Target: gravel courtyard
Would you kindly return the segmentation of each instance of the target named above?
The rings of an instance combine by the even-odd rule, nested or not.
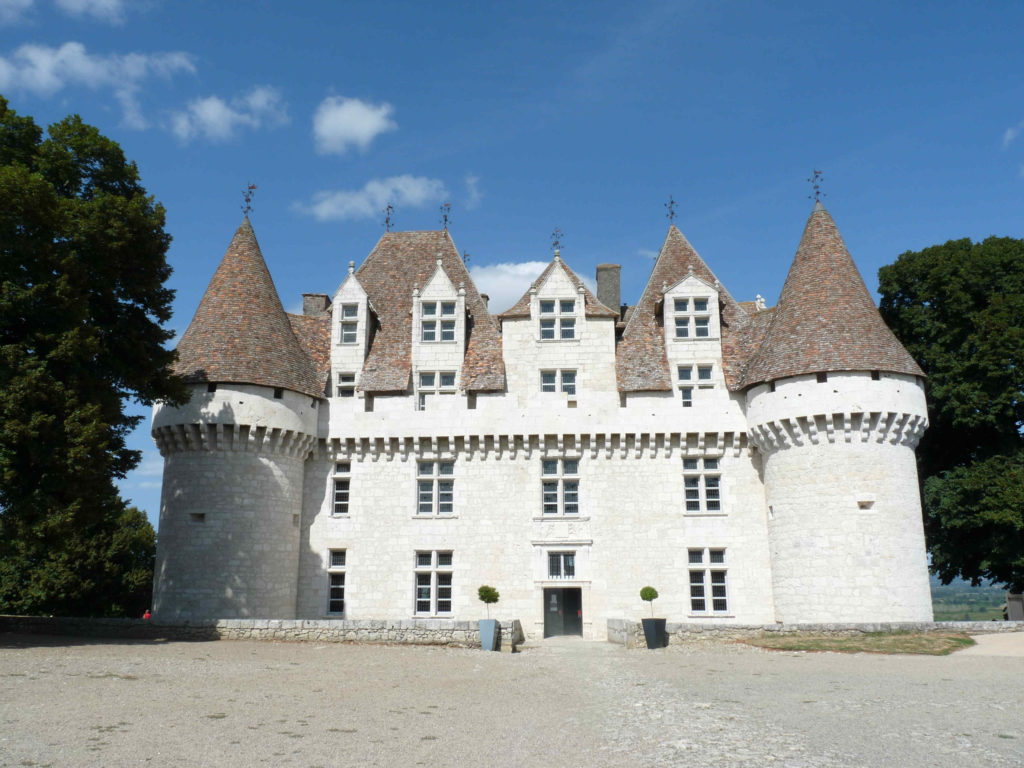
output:
[[[512,655],[458,649],[239,642],[119,642],[0,634],[0,766],[426,766],[789,766],[987,766],[1024,766],[1024,657],[973,654],[925,657],[772,652],[734,645],[631,652],[610,644],[558,638]]]

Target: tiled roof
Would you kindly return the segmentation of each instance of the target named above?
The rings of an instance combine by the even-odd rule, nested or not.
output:
[[[282,305],[247,217],[238,228],[200,303],[195,315],[177,346],[178,358],[174,370],[189,382],[235,382],[282,388],[315,396],[322,396],[323,387],[313,363],[301,347]]]
[[[584,295],[584,309],[586,317],[606,317],[619,319],[619,312],[606,306],[598,300],[585,284],[557,254],[513,307],[497,316],[502,319],[530,317],[530,291],[535,288],[539,288],[543,284],[557,264],[561,265],[571,282],[578,287],[582,286]]]
[[[364,366],[359,388],[369,392],[394,392],[407,390],[411,373],[411,312],[413,287],[424,287],[435,271],[438,254],[449,278],[456,287],[464,283],[467,312],[472,316],[459,387],[467,391],[499,391],[505,388],[505,380],[500,335],[463,262],[448,231],[386,232],[356,274],[376,311],[379,325]]]
[[[669,229],[641,298],[630,315],[617,350],[617,369],[618,389],[623,392],[671,390],[671,376],[666,356],[663,324],[658,310],[663,297],[661,285],[672,286],[687,276],[692,269],[694,275],[713,285],[719,283],[715,276],[676,226],[672,225]],[[729,338],[746,322],[746,314],[722,286],[718,284],[721,321],[724,365],[727,383],[732,390],[737,382],[743,345]]]
[[[318,376],[322,392],[326,392],[327,383],[330,373],[330,355],[331,315],[329,310],[314,316],[298,315],[287,313],[287,317],[302,349],[312,361]]]
[[[923,376],[923,372],[884,323],[830,215],[819,201],[812,211],[765,336],[743,375],[742,387],[746,387],[780,378],[816,372],[877,370]]]

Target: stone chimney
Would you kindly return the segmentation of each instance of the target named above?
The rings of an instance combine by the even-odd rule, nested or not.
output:
[[[328,295],[316,293],[303,293],[303,315],[308,316],[316,316],[325,312],[331,303]]]
[[[614,310],[620,306],[620,265],[614,264],[599,264],[596,269],[597,297],[602,304]]]

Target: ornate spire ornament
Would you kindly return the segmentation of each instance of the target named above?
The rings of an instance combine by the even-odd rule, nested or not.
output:
[[[671,194],[668,202],[663,205],[667,210],[666,217],[670,220],[670,225],[674,224],[674,220],[676,212],[677,203],[674,200]]]
[[[815,169],[812,174],[813,175],[806,180],[812,185],[812,194],[808,196],[808,199],[813,199],[816,203],[820,203],[820,198],[828,195],[821,191],[821,180],[823,179],[823,175],[822,171]]]
[[[385,208],[382,212],[385,214],[384,222],[385,232],[390,232],[393,221],[394,207],[389,201]]]
[[[562,244],[563,233],[557,226],[551,234],[551,244],[552,250],[558,253]]]
[[[451,204],[449,202],[445,202],[440,208],[441,214],[441,221],[444,231],[447,232],[450,219]]]
[[[253,205],[254,195],[257,188],[257,184],[249,183],[246,188],[245,192],[243,194],[243,200],[242,211],[247,218],[253,209]]]

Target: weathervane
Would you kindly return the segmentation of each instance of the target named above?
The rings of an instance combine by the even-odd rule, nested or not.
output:
[[[822,171],[815,169],[812,176],[806,180],[812,184],[813,193],[807,197],[808,199],[812,199],[816,202],[820,202],[820,198],[827,195],[821,191],[821,185],[820,183],[823,177]]]
[[[674,200],[671,194],[668,203],[664,204],[667,211],[666,215],[670,222],[670,224],[673,224],[676,210],[677,203]]]
[[[556,252],[560,251],[561,241],[563,236],[563,232],[557,226],[552,233],[551,237],[552,245],[552,249]]]
[[[445,202],[440,208],[441,214],[442,214],[441,221],[444,231],[447,232],[450,219],[451,204],[449,202]]]
[[[390,232],[394,211],[395,210],[392,204],[389,201],[384,210],[382,211],[385,215],[384,223],[386,232]]]
[[[243,212],[246,217],[253,211],[253,200],[255,191],[258,186],[250,182],[247,186],[243,196],[244,203],[242,207]]]
[[[463,258],[464,264],[469,264],[471,259],[470,255],[467,251],[463,251]]]

